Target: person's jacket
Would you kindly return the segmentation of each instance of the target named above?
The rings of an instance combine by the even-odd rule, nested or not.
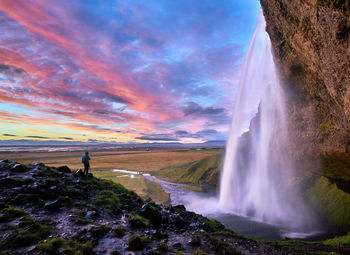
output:
[[[86,154],[82,156],[82,163],[89,163],[90,158],[88,154],[87,156]]]

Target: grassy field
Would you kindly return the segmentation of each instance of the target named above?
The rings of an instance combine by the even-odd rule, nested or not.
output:
[[[185,164],[198,161],[209,156],[218,154],[219,150],[206,149],[200,150],[196,150],[180,149],[176,150],[170,149],[155,149],[148,151],[131,150],[125,151],[90,151],[90,155],[91,159],[90,163],[92,171],[95,170],[100,170],[123,169],[149,172],[153,172],[162,169],[172,167],[181,166]],[[36,163],[40,162],[52,166],[57,166],[66,165],[72,169],[83,168],[81,161],[82,152],[45,152],[41,153],[37,152],[33,153],[0,153],[0,159],[7,159],[20,162],[26,164]]]
[[[150,198],[157,203],[161,204],[168,202],[170,198],[168,194],[164,192],[160,184],[150,181],[141,175],[134,175],[118,173],[114,173],[109,171],[97,171],[93,173],[95,177],[111,180],[116,183],[122,184],[126,188],[134,191],[140,196],[144,199]]]
[[[109,171],[113,169],[122,169],[154,173],[170,170],[173,175],[175,170],[187,165],[192,165],[208,157],[220,155],[220,149],[185,149],[163,148],[156,148],[148,150],[141,149],[127,150],[103,151],[90,151],[91,162],[90,160],[91,170],[96,177],[108,179],[121,184],[126,188],[134,191],[144,199],[149,198],[158,203],[164,203],[169,201],[169,194],[165,193],[159,184],[148,180],[141,175],[133,175],[132,179],[130,174],[116,173]],[[7,159],[25,164],[44,163],[45,165],[58,167],[59,166],[66,165],[73,170],[83,168],[83,164],[81,163],[81,159],[83,152],[29,152],[25,153],[0,153],[0,159]],[[171,180],[176,181],[171,175]]]

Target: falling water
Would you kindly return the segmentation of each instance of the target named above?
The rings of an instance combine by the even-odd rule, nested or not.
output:
[[[225,158],[220,187],[220,206],[222,211],[252,218],[256,220],[288,227],[299,228],[305,225],[305,219],[302,204],[298,201],[294,191],[290,188],[292,179],[293,167],[286,151],[288,144],[288,135],[284,102],[285,100],[284,94],[278,79],[271,49],[271,44],[269,36],[265,31],[265,21],[262,14],[250,44],[242,72],[237,97],[235,103],[230,134],[226,149]],[[244,133],[249,128],[249,132]]]

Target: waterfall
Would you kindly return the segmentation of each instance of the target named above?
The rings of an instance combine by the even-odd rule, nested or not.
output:
[[[230,133],[226,148],[224,163],[220,181],[219,200],[221,211],[249,217],[255,220],[288,227],[297,228],[304,226],[306,221],[303,208],[294,189],[290,188],[293,177],[293,166],[287,152],[288,140],[288,132],[286,122],[285,96],[277,75],[272,53],[270,39],[265,30],[266,23],[262,14],[250,45],[242,71],[234,107]],[[243,133],[249,129],[249,132]]]

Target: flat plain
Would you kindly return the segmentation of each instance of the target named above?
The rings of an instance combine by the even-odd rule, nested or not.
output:
[[[157,172],[180,168],[185,165],[197,162],[212,155],[219,155],[220,149],[204,148],[199,149],[197,148],[190,149],[186,148],[155,148],[145,149],[136,148],[134,149],[112,150],[101,150],[89,151],[91,159],[90,163],[91,167],[91,172],[97,177],[111,180],[124,186],[129,189],[134,191],[144,199],[151,198],[158,203],[164,203],[169,201],[169,195],[163,191],[159,184],[148,180],[141,175],[124,174],[112,172],[113,169],[123,169],[135,171],[146,172],[153,174],[157,174]],[[64,165],[68,166],[72,170],[83,168],[81,160],[84,151],[60,152],[12,152],[0,153],[0,159],[7,159],[25,164],[45,163],[45,165],[57,167]]]

